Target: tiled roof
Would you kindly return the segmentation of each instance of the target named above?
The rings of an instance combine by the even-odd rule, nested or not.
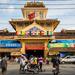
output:
[[[51,48],[48,50],[53,51],[74,51],[75,53],[75,47],[71,47],[65,48],[61,47],[63,48]]]
[[[43,3],[44,2],[27,2],[27,4],[23,7],[45,7]]]

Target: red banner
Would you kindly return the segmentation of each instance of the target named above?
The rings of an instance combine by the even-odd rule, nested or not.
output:
[[[25,47],[26,50],[44,50],[44,45],[36,44],[27,44]]]
[[[35,12],[31,13],[28,15],[29,20],[33,20],[31,19],[35,18]]]

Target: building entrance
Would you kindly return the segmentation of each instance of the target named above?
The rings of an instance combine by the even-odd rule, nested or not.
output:
[[[5,56],[9,58],[10,60],[11,57],[10,52],[1,52],[0,55],[0,57],[5,57]]]
[[[44,57],[44,50],[26,50],[26,54],[28,55],[28,58],[32,55],[39,57],[40,56]]]

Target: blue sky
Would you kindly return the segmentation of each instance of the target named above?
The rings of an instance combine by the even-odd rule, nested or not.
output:
[[[55,31],[59,31],[58,32],[62,30],[60,29],[68,29],[75,30],[75,0],[42,0],[47,8],[49,8],[47,15],[47,18],[50,19],[54,19],[58,18],[59,21],[60,19],[60,24],[58,26]],[[13,19],[12,18],[16,19],[21,18],[23,18],[22,14],[21,9],[13,9],[16,8],[21,8],[25,5],[11,5],[14,4],[25,4],[27,0],[0,0],[0,31],[1,30],[6,28],[10,31],[14,31],[14,30],[10,24],[9,25],[9,20]],[[8,3],[9,5],[1,5],[5,3],[6,4]],[[9,8],[7,9],[1,9],[2,8]],[[32,1],[34,0],[29,0]],[[39,1],[41,0],[36,0]]]

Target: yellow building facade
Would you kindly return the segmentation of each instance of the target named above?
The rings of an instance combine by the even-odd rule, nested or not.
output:
[[[44,57],[48,55],[47,54],[49,50],[47,47],[48,43],[48,41],[50,41],[54,39],[54,37],[52,37],[52,33],[53,33],[55,29],[58,25],[60,21],[57,19],[46,19],[47,14],[48,10],[43,3],[44,2],[28,2],[23,6],[25,7],[20,10],[22,10],[23,18],[21,19],[13,19],[10,21],[9,21],[11,25],[12,25],[16,32],[16,36],[13,38],[16,40],[20,41],[20,42],[22,45],[22,47],[20,51],[21,54],[38,55],[36,56],[41,55]],[[11,53],[14,54],[16,53]]]

